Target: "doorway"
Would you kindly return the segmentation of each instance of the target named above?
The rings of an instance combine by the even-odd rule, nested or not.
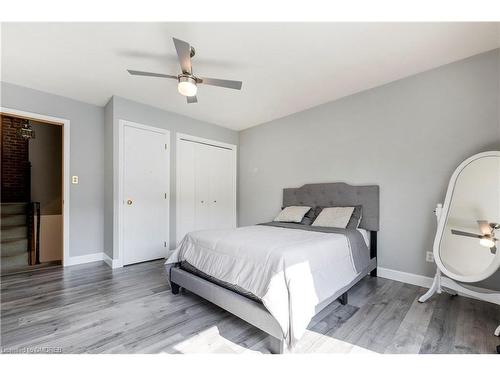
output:
[[[120,211],[119,229],[120,233],[120,248],[119,255],[122,265],[126,265],[167,257],[169,242],[169,216],[170,156],[170,135],[167,130],[148,126],[127,121],[119,121],[120,147],[119,169],[120,197],[119,201]]]
[[[1,115],[1,192],[0,196],[1,208],[1,267],[2,275],[62,264],[64,253],[63,202],[63,124],[4,112]]]

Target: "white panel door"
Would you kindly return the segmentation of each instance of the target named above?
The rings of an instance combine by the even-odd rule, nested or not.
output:
[[[212,146],[207,146],[196,142],[195,151],[195,189],[196,193],[195,210],[195,226],[190,230],[200,230],[213,228],[211,221],[210,203],[211,193],[210,195],[211,183],[210,178],[213,169],[218,168],[214,163],[212,152]]]
[[[195,170],[196,166],[196,143],[184,141],[177,142],[177,155],[178,159],[177,168],[177,223],[176,240],[178,244],[189,230],[194,230],[196,227],[196,176]]]
[[[209,168],[209,201],[210,221],[208,224],[208,228],[220,229],[231,228],[235,226],[235,164],[233,151],[224,148],[214,147],[209,148],[211,168]]]
[[[177,145],[178,149],[177,172],[177,243],[179,244],[187,233],[196,230],[231,228],[236,226],[236,150],[230,145],[226,147],[218,146],[216,141],[212,146],[209,140],[199,139],[184,139],[189,136],[179,135]]]
[[[123,265],[166,257],[168,240],[168,212],[169,162],[168,151],[165,145],[169,145],[169,133],[162,130],[147,127],[143,128],[125,123],[123,131],[123,228],[122,232],[123,244]]]

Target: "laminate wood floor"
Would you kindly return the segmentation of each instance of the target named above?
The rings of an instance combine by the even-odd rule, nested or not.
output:
[[[192,294],[172,295],[167,284],[162,260],[112,270],[102,262],[66,268],[54,268],[1,277],[1,347],[3,352],[106,353],[213,353],[268,352],[268,339],[267,335],[236,317]],[[334,302],[314,318],[302,340],[297,345],[294,352],[343,353],[376,352],[381,353],[494,353],[500,340],[492,334],[500,320],[500,306],[462,297],[452,297],[445,294],[434,297],[425,304],[418,303],[416,298],[426,291],[422,288],[381,278],[367,277],[351,290],[347,306]]]

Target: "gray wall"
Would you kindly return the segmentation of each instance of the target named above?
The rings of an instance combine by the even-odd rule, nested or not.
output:
[[[431,250],[436,227],[433,210],[437,202],[443,202],[448,181],[456,166],[467,157],[482,151],[500,149],[498,106],[499,102],[498,51],[492,51],[332,102],[240,132],[239,179],[239,225],[246,225],[270,220],[279,211],[283,187],[298,187],[305,183],[343,181],[353,184],[379,184],[381,195],[381,229],[379,233],[379,266],[416,274],[432,276],[436,266],[425,262],[425,252]],[[500,276],[486,284],[499,288]]]
[[[171,247],[175,241],[175,134],[181,132],[235,144],[239,144],[239,225],[245,225],[268,220],[274,216],[280,207],[282,188],[314,182],[343,181],[356,184],[378,183],[381,188],[381,230],[379,236],[380,266],[402,271],[431,276],[435,266],[424,261],[425,250],[431,250],[435,227],[432,211],[436,203],[443,201],[448,180],[455,167],[465,158],[477,152],[500,148],[499,93],[500,76],[498,51],[493,51],[436,69],[252,128],[239,133],[192,119],[118,97],[113,97],[104,108],[12,84],[1,82],[1,106],[69,119],[71,123],[71,158],[70,175],[80,175],[80,185],[70,185],[70,255],[75,256],[104,251],[111,257],[113,252],[113,150],[116,145],[118,120],[123,119],[171,130]],[[500,285],[500,278],[499,273],[484,285],[490,287]]]
[[[77,256],[99,252],[103,250],[104,171],[102,167],[104,160],[104,108],[88,104],[63,97],[7,83],[1,81],[1,106],[41,114],[63,118],[71,121],[70,142],[70,175],[79,175],[80,181],[78,185],[70,185],[70,256]]]
[[[234,144],[238,144],[238,133],[234,131],[179,115],[119,97],[112,97],[104,108],[44,92],[0,81],[1,87],[1,106],[9,108],[67,119],[71,121],[70,162],[70,175],[78,175],[80,180],[78,185],[70,184],[70,256],[79,256],[103,251],[111,258],[113,253],[113,208],[114,204],[113,183],[113,151],[117,143],[117,130],[119,118],[171,130],[171,195],[170,238],[171,246],[175,246],[175,132],[181,132]]]
[[[113,170],[113,159],[113,155],[110,151],[111,147],[116,150],[118,139],[118,120],[127,120],[151,126],[158,127],[170,130],[171,144],[171,161],[170,200],[170,248],[175,247],[176,239],[175,240],[176,226],[175,220],[176,214],[176,146],[175,141],[177,132],[188,134],[238,145],[238,132],[169,112],[147,105],[139,103],[120,97],[114,96],[107,105],[105,111],[106,116],[105,124],[106,128],[105,132],[106,156],[106,193],[107,201],[105,219],[106,246],[105,251],[109,256],[112,252],[113,244],[113,207],[108,206],[108,197],[113,195],[113,190],[108,183],[112,173],[107,173]],[[113,204],[118,204],[116,195]],[[112,112],[112,122],[109,117]]]
[[[35,131],[35,139],[29,140],[29,157],[31,165],[31,197],[32,201],[40,202],[41,215],[62,215],[62,209],[62,127],[58,125],[43,124],[32,121],[31,125]]]

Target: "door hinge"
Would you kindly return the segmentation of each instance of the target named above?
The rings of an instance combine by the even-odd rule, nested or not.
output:
[[[167,150],[167,144],[165,144],[165,150]]]
[[[167,247],[167,244],[165,240],[164,243],[164,247]]]
[[[167,199],[167,193],[164,194],[165,199]]]

